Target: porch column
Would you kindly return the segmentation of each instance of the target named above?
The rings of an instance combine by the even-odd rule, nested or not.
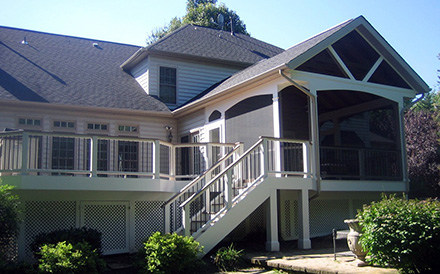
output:
[[[278,239],[278,225],[277,194],[277,190],[272,188],[268,203],[266,203],[266,233],[267,231],[266,240],[266,251],[280,251],[280,245]]]
[[[273,104],[272,102],[273,110],[273,124],[274,126],[273,131],[274,129],[273,136],[276,138],[281,138],[281,126],[279,98],[278,92],[279,91],[275,90],[272,96],[273,96]],[[281,171],[281,142],[277,141],[273,141],[274,157],[274,171]],[[281,177],[281,173],[277,173],[275,177]]]
[[[299,231],[298,248],[303,249],[311,249],[310,231],[309,222],[309,198],[308,191],[307,189],[303,189],[299,191]]]

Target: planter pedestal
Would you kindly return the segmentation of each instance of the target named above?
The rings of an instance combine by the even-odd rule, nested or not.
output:
[[[347,236],[347,243],[350,250],[351,251],[355,254],[356,259],[359,260],[358,265],[359,266],[365,266],[366,264],[365,259],[367,252],[363,250],[363,249],[360,243],[359,244],[359,239],[362,234],[362,228],[358,220],[354,219],[348,219],[343,221],[349,226],[350,230],[350,231]]]

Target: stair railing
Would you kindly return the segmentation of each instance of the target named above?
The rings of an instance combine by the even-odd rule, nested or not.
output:
[[[221,217],[224,212],[232,208],[234,203],[240,199],[246,194],[248,190],[254,186],[268,175],[268,162],[267,143],[267,139],[261,139],[226,168],[205,184],[200,190],[193,194],[179,206],[182,208],[182,224],[184,235],[196,237],[201,233],[211,224]],[[205,205],[207,204],[209,205],[209,210]]]
[[[206,182],[210,180],[215,174],[219,172],[231,163],[235,161],[242,152],[243,148],[242,143],[237,143],[231,151],[222,157],[208,169],[198,176],[184,187],[176,194],[167,201],[166,201],[164,205],[165,214],[165,232],[168,233],[172,231],[177,232],[182,231],[181,216],[181,211],[180,205],[191,196],[198,191],[203,188]],[[203,206],[209,210],[209,203]],[[211,198],[206,197],[208,201]]]

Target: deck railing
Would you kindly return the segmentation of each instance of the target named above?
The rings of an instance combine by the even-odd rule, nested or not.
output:
[[[359,148],[331,147],[321,147],[320,150],[321,175],[323,179],[343,179],[366,180],[402,180],[402,161],[400,151],[394,150]]]
[[[260,140],[239,157],[233,152],[222,159],[203,174],[190,183],[177,194],[165,203],[166,232],[181,231],[186,235],[191,235],[195,236],[224,212],[232,207],[235,202],[267,176],[292,176],[311,177],[309,156],[311,148],[308,141],[291,140],[263,137]],[[287,162],[282,159],[291,159],[294,163]],[[218,171],[215,176],[211,173],[215,170]]]
[[[0,133],[0,175],[63,175],[74,176],[109,177],[160,178],[178,180],[192,179],[208,168],[221,157],[226,154],[233,148],[233,144],[202,143],[180,144],[173,144],[159,140],[140,138],[98,136],[71,134],[49,133],[20,131]]]

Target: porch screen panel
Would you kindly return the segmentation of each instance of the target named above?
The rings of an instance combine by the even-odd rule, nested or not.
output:
[[[260,136],[274,136],[273,127],[273,118],[272,95],[261,95],[248,98],[240,102],[233,106],[225,112],[226,123],[226,143],[244,142],[244,148],[247,149],[257,142]]]

